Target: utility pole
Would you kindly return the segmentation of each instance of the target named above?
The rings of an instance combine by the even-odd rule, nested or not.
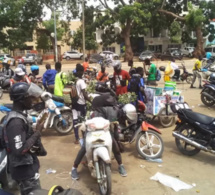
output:
[[[58,61],[58,55],[57,42],[57,38],[56,23],[56,0],[54,0],[54,31],[55,45],[55,49],[54,47],[55,51],[55,59],[57,63]]]
[[[85,58],[85,16],[84,9],[85,9],[84,6],[85,8],[84,4],[85,2],[86,1],[82,0],[82,32],[83,46],[83,62]]]

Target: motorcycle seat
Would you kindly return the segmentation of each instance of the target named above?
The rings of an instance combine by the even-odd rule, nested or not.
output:
[[[61,97],[57,97],[59,96],[52,95],[52,99],[55,101],[59,102],[64,103],[64,99]]]
[[[10,109],[14,108],[13,107],[13,104],[4,104],[4,106]]]
[[[215,121],[215,119],[212,117],[208,117],[210,116],[205,115],[195,112],[189,110],[185,110],[185,108],[183,111],[187,118],[191,119],[195,121],[203,124],[208,125]]]

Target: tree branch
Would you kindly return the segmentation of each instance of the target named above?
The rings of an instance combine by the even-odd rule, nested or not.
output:
[[[163,0],[161,8],[162,10],[165,5],[166,1],[166,0]]]
[[[163,13],[166,15],[172,16],[173,17],[181,21],[185,22],[185,17],[182,17],[177,15],[172,12],[166,10],[160,9],[159,8],[158,12]]]
[[[124,7],[126,4],[124,1],[125,0],[120,0],[120,2],[121,2]]]
[[[99,0],[100,2],[104,7],[112,12],[114,11],[108,6],[108,5],[106,1],[107,0],[104,0],[104,4],[102,0]]]

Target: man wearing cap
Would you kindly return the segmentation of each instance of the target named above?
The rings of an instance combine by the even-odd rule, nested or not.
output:
[[[31,83],[30,79],[28,77],[25,73],[21,68],[16,68],[15,71],[15,76],[14,74],[13,78],[10,79],[10,84],[11,86],[16,83],[19,82],[25,82],[29,84]]]

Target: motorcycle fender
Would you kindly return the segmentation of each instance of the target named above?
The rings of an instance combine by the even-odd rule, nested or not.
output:
[[[97,147],[99,148],[95,148],[93,151],[93,159],[96,163],[100,157],[104,162],[106,162],[108,164],[112,163],[111,162],[110,156],[107,148],[105,147]]]
[[[60,108],[57,108],[61,111],[67,111],[65,110],[71,111],[72,114],[72,112],[70,108],[66,106],[64,106]]]
[[[215,86],[211,85],[204,85],[204,87],[202,91],[201,92],[201,93],[205,91],[204,90],[208,88],[214,91],[215,91]]]
[[[148,131],[148,129],[151,129],[159,133],[160,135],[161,133],[161,131],[152,125],[148,123],[145,121],[143,121],[142,124],[142,131]]]
[[[50,127],[49,125],[50,129],[53,125],[54,123],[54,120],[57,115],[53,113],[50,113],[51,115],[49,119],[50,123]]]

